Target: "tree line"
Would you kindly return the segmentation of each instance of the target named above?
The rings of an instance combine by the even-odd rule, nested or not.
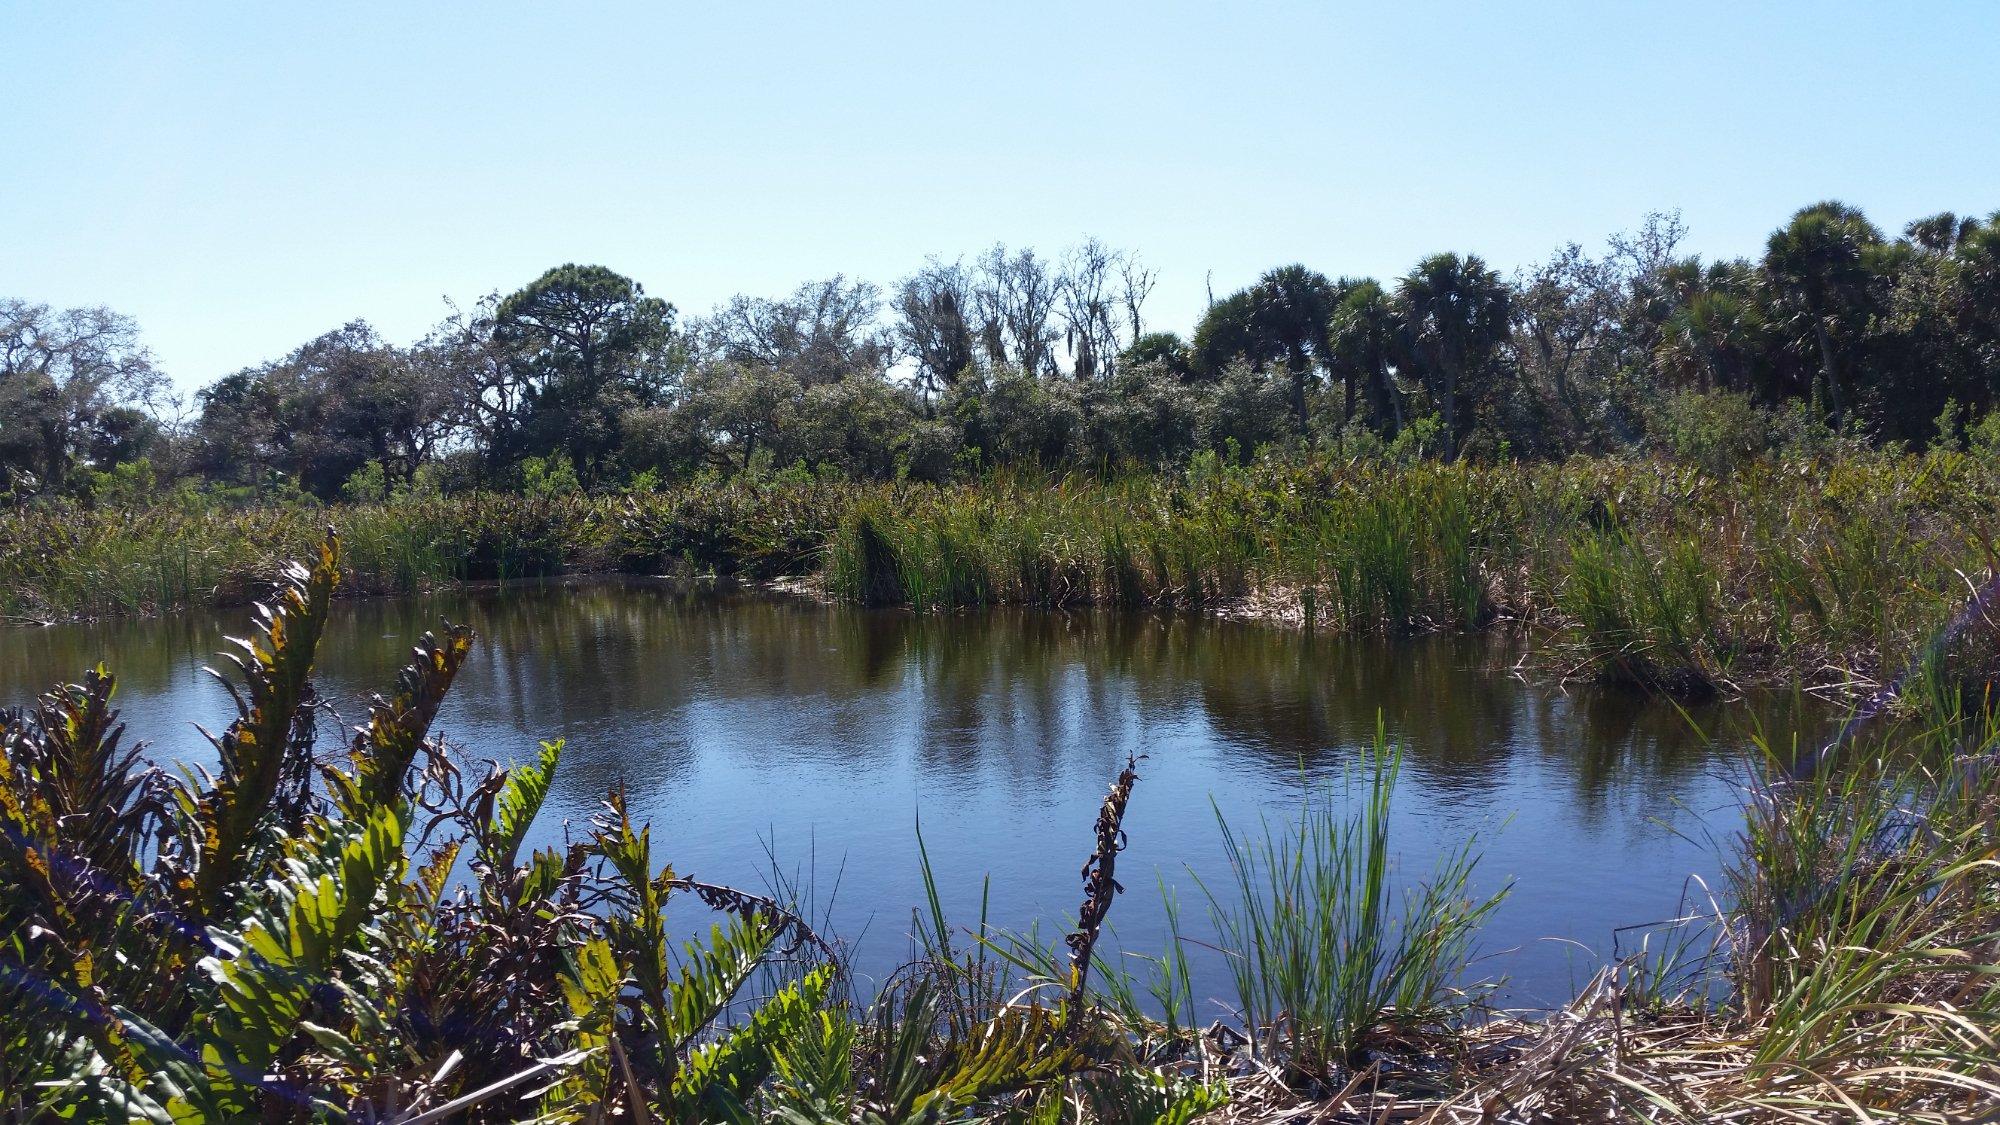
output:
[[[1175,464],[1203,451],[1242,458],[1271,445],[1458,459],[1659,452],[1725,465],[1778,444],[1833,441],[2000,446],[2000,217],[1925,217],[1891,238],[1851,205],[1825,201],[1797,211],[1755,257],[1706,262],[1683,252],[1679,216],[1657,214],[1595,252],[1573,243],[1508,277],[1472,254],[1433,254],[1387,282],[1286,264],[1213,301],[1186,337],[1147,323],[1144,312],[1157,275],[1139,257],[1092,240],[1054,257],[998,246],[969,258],[932,258],[888,290],[844,275],[804,284],[783,298],[738,297],[696,318],[605,266],[562,264],[514,292],[455,307],[420,340],[397,346],[357,320],[175,401],[129,317],[0,300],[0,489],[14,497],[154,489],[177,480],[242,494],[374,498],[405,489],[596,487],[787,469],[854,477],[940,479],[1009,463],[1073,469]]]

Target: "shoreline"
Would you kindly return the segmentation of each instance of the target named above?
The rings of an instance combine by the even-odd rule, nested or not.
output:
[[[1558,687],[1585,682],[1682,702],[1734,701],[1750,693],[1791,687],[1829,704],[1850,704],[1867,698],[1883,687],[1876,679],[1828,660],[1822,667],[1839,671],[1845,678],[1823,683],[1802,683],[1780,667],[1769,667],[1745,676],[1679,687],[1597,676],[1554,660],[1564,653],[1560,627],[1499,610],[1469,629],[1431,620],[1410,622],[1404,629],[1361,633],[1326,619],[1324,606],[1310,625],[1305,615],[1305,587],[1276,583],[1240,596],[1191,605],[1153,604],[1130,606],[1100,599],[1051,605],[998,601],[981,604],[928,608],[911,604],[864,606],[843,599],[830,588],[826,572],[758,578],[727,574],[634,573],[609,569],[580,569],[559,574],[497,579],[441,579],[405,591],[374,588],[350,575],[334,597],[335,603],[530,589],[580,589],[604,584],[667,588],[682,596],[727,596],[744,594],[803,601],[826,607],[901,611],[915,615],[941,617],[1008,609],[1060,613],[1075,611],[1121,612],[1217,623],[1241,624],[1335,637],[1369,635],[1392,640],[1447,634],[1504,639],[1520,653],[1505,673]],[[83,614],[54,619],[0,618],[0,630],[84,626],[124,621],[156,621],[184,615],[239,610],[256,604],[257,598],[246,595],[200,604],[184,604],[161,610]]]
[[[707,589],[729,584],[854,605],[903,605],[924,613],[993,605],[1130,608],[1365,635],[1508,629],[1530,638],[1527,672],[1560,682],[1599,677],[1682,698],[1788,685],[1828,698],[1864,697],[1935,635],[1992,562],[1980,545],[2000,539],[2000,467],[1958,454],[1891,454],[1762,465],[1723,477],[1643,462],[1599,461],[1471,465],[1269,460],[1212,471],[1109,477],[1003,475],[950,484],[742,479],[625,493],[409,495],[370,505],[233,507],[201,500],[126,509],[56,504],[0,511],[0,620],[11,626],[155,615],[178,608],[251,604],[280,560],[303,555],[331,522],[342,530],[347,596],[415,594],[525,581],[663,580]],[[1960,666],[1982,676],[1999,656],[1981,650]]]

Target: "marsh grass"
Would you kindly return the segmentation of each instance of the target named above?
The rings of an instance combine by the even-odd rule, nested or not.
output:
[[[1777,1106],[1809,1096],[1785,1087],[1801,1083],[1825,1100],[1861,1096],[1893,1102],[1919,1084],[1960,1084],[1965,1091],[1999,1095],[2000,992],[1988,975],[2000,969],[2000,838],[1993,829],[2000,793],[1993,776],[2000,729],[1988,724],[1971,746],[1954,745],[1930,731],[1851,755],[1804,779],[1771,770],[1749,808],[1742,861],[1733,873],[1739,937],[1732,971],[1744,1016],[1758,1028],[1748,1065],[1753,1080],[1744,1097]],[[1840,1076],[1844,1089],[1829,1089],[1826,1076]]]
[[[1573,545],[1569,578],[1557,602],[1571,620],[1588,665],[1610,679],[1687,693],[1710,690],[1727,676],[1729,642],[1712,612],[1713,590],[1718,583],[1698,544],[1690,541],[1673,542],[1656,554],[1641,546],[1627,529],[1615,523],[1609,530],[1583,532]]]
[[[1785,677],[1864,693],[1949,614],[2000,538],[2000,466],[1960,454],[1878,454],[1748,466],[1727,476],[1644,462],[1579,459],[1561,464],[1408,465],[1302,457],[1112,478],[1006,471],[952,485],[828,481],[797,474],[694,483],[627,494],[403,496],[378,504],[237,509],[188,497],[133,511],[50,505],[0,511],[0,615],[33,621],[244,602],[278,561],[306,552],[329,521],[349,536],[348,593],[397,593],[457,582],[607,571],[740,575],[755,579],[818,576],[839,600],[938,611],[1006,604],[1057,608],[1088,605],[1211,611],[1244,605],[1297,607],[1301,590],[1314,589],[1315,624],[1352,632],[1393,633],[1505,623],[1533,634],[1541,666],[1559,675],[1600,675],[1660,690],[1699,691]]]
[[[1372,1049],[1406,1049],[1453,1027],[1478,993],[1460,989],[1479,929],[1507,892],[1479,899],[1470,889],[1479,854],[1476,840],[1468,839],[1442,857],[1432,872],[1397,898],[1390,828],[1391,800],[1400,768],[1400,753],[1378,728],[1377,738],[1348,781],[1357,807],[1349,814],[1336,793],[1310,795],[1295,822],[1274,827],[1266,821],[1259,836],[1247,837],[1217,811],[1233,882],[1217,887],[1202,886],[1228,958],[1243,1021],[1257,1055],[1312,1083],[1331,1084],[1367,1064]]]

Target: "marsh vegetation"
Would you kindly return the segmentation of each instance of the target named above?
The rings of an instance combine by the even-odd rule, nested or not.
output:
[[[353,321],[178,400],[127,317],[0,301],[0,612],[10,625],[255,607],[220,696],[159,723],[224,709],[201,748],[150,755],[126,737],[113,699],[118,667],[57,667],[15,629],[0,666],[77,679],[0,718],[0,1113],[11,1119],[576,1120],[1184,1122],[1203,1115],[1341,1120],[1972,1120],[2000,1103],[2000,871],[1995,544],[2000,531],[2000,219],[1935,215],[1888,235],[1849,205],[1802,208],[1751,258],[1706,262],[1684,253],[1675,215],[1504,276],[1473,253],[1434,253],[1389,282],[1281,265],[1214,299],[1184,338],[1147,320],[1150,267],[1093,239],[1054,258],[1017,248],[930,259],[888,289],[839,275],[776,298],[738,297],[695,319],[606,266],[569,264],[460,308],[409,345]],[[1076,816],[1074,923],[1020,915],[953,843],[915,829],[895,846],[914,882],[904,956],[880,965],[758,837],[687,840],[650,829],[621,758],[586,744],[628,730],[629,709],[562,743],[460,714],[479,744],[449,744],[433,729],[476,644],[463,623],[424,634],[411,662],[337,746],[319,737],[334,596],[432,593],[475,583],[588,575],[671,576],[718,589],[765,583],[900,622],[972,623],[989,610],[1115,613],[1137,643],[1104,659],[1155,663],[1212,695],[1204,713],[1291,785],[1287,807],[1227,808],[1140,745],[1106,736]],[[1412,774],[1499,768],[1480,737],[1554,716],[1428,703],[1436,745],[1406,745],[1392,707],[1440,686],[1490,704],[1496,692],[1423,670],[1418,633],[1511,654],[1474,675],[1672,701],[1688,730],[1717,699],[1810,697],[1745,739],[1716,729],[1696,772],[1728,760],[1740,775],[1702,892],[1533,1021],[1507,1016],[1479,944],[1513,919],[1507,884],[1481,863],[1498,838],[1453,823],[1416,862],[1396,828]],[[1239,662],[1172,633],[1222,616],[1288,624],[1287,644],[1404,642],[1395,677],[1348,665],[1356,690],[1323,707],[1317,662]],[[1214,868],[1191,858],[1123,941],[1120,857],[1158,801],[1192,808],[1219,844]],[[763,756],[734,776],[720,806],[807,776]],[[772,874],[755,892],[688,867],[750,855]],[[913,753],[965,780],[964,747],[921,739]],[[1569,785],[1592,789],[1591,756],[1619,742],[1581,734]],[[1228,694],[1262,675],[1287,702],[1230,709]],[[511,700],[541,723],[572,713],[559,692]],[[624,682],[600,634],[590,638],[599,680]],[[893,659],[860,629],[864,680]],[[1304,749],[1339,745],[1339,769],[1312,771]],[[1814,706],[1855,708],[1836,736]],[[655,692],[672,677],[628,655]]]
[[[532,846],[528,832],[566,758],[560,745],[499,751],[516,764],[483,768],[430,730],[475,641],[462,627],[427,636],[396,686],[340,746],[314,744],[312,668],[342,569],[331,538],[311,565],[287,573],[239,650],[233,720],[215,736],[214,769],[162,774],[125,743],[105,668],[5,719],[2,801],[8,975],[0,1066],[10,1115],[401,1119],[632,1118],[910,1121],[965,1114],[1042,1120],[1182,1121],[1207,1112],[1253,1117],[1316,1100],[1324,1113],[1373,1119],[1393,1104],[1440,1121],[1628,1115],[1664,1119],[1967,1119],[1995,1098],[1996,801],[1991,761],[2000,733],[1984,706],[1935,673],[1808,755],[1774,743],[1756,760],[1728,890],[1713,908],[1594,977],[1573,1003],[1536,1024],[1481,1014],[1471,949],[1492,897],[1470,890],[1476,840],[1389,892],[1389,811],[1401,752],[1382,736],[1351,762],[1347,794],[1318,793],[1298,820],[1224,821],[1234,876],[1204,885],[1200,903],[1229,949],[1233,1021],[1198,1021],[1179,922],[1150,961],[1111,957],[1098,938],[1119,907],[1117,862],[1132,813],[1148,799],[1143,761],[1113,776],[1093,834],[1081,831],[1080,923],[1063,941],[950,916],[938,886],[965,873],[936,869],[911,842],[924,876],[908,965],[866,989],[799,898],[728,888],[675,872],[667,838],[634,821],[623,787],[610,785],[587,829],[566,842]],[[714,926],[670,928],[668,902],[715,911]]]
[[[1940,450],[1924,456],[1865,453],[1758,463],[1721,476],[1693,467],[1606,459],[1500,465],[1405,463],[1366,458],[1271,456],[1243,465],[1202,458],[1181,471],[1112,478],[1006,473],[957,484],[859,483],[785,474],[609,494],[405,496],[374,504],[239,509],[196,500],[130,509],[47,504],[0,511],[0,613],[29,620],[234,604],[250,598],[264,569],[308,549],[330,519],[344,527],[346,591],[408,593],[469,580],[606,572],[809,579],[830,598],[938,610],[999,605],[1144,608],[1251,614],[1333,631],[1388,634],[1497,627],[1532,637],[1538,673],[1555,679],[1597,675],[1658,689],[1700,691],[1776,682],[1865,693],[1951,615],[1990,558],[2000,460]]]

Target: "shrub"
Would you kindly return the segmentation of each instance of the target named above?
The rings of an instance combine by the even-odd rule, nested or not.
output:
[[[348,501],[366,503],[383,501],[388,497],[390,491],[382,464],[377,461],[368,461],[358,468],[346,479],[341,488],[341,496]]]
[[[1709,392],[1673,391],[1657,400],[1647,421],[1652,445],[1674,461],[1695,465],[1715,475],[1726,474],[1765,451],[1772,441],[1772,426],[1768,415],[1745,395],[1726,391]]]

